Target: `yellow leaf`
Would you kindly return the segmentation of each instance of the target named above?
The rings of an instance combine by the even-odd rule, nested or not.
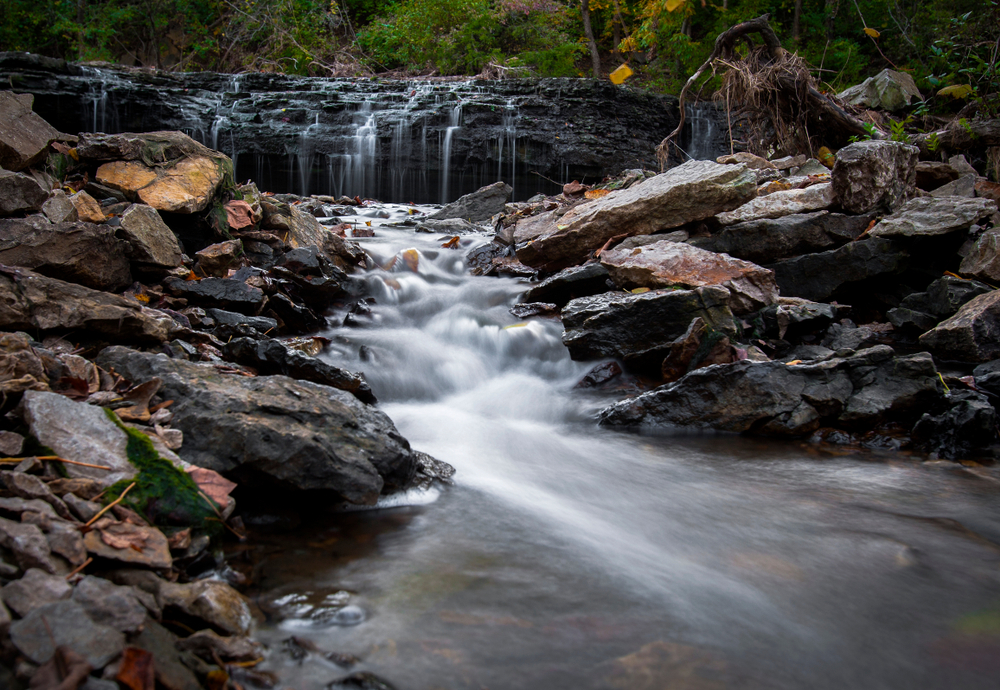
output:
[[[622,84],[623,82],[633,74],[633,70],[626,64],[623,64],[609,74],[609,78],[613,84],[618,85]]]
[[[408,249],[401,253],[404,260],[411,271],[416,272],[418,271],[419,259],[419,252],[415,249]]]
[[[372,221],[365,221],[365,225],[369,227],[371,227],[372,223]]]
[[[874,39],[879,38],[880,34],[877,30],[867,27],[863,30],[865,34]]]
[[[797,365],[802,363],[802,360],[798,359],[785,363],[789,366],[792,366]]]
[[[588,199],[597,199],[605,196],[609,194],[611,190],[603,189],[593,189],[585,192],[584,196]]]
[[[633,294],[642,294],[650,291],[650,287],[640,287],[638,288],[632,289],[630,292]]]
[[[684,4],[686,0],[667,0],[666,4],[666,8],[669,12],[673,12]]]
[[[557,224],[557,230],[563,230],[569,227],[569,225],[563,224]]]
[[[833,169],[835,162],[835,157],[832,151],[825,146],[820,148],[817,155],[820,162],[828,168]]]
[[[962,85],[954,85],[943,88],[937,92],[937,95],[942,96],[950,96],[956,99],[964,99],[973,93],[973,88],[969,85],[964,84]]]
[[[521,323],[509,325],[504,327],[503,330],[509,330],[511,329],[524,327],[528,325],[525,321]]]

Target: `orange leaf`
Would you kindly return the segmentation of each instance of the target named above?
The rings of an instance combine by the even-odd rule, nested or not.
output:
[[[585,192],[584,194],[585,198],[590,199],[597,199],[605,196],[609,194],[611,190],[603,189],[593,189]]]
[[[403,251],[402,255],[404,260],[412,272],[418,272],[419,260],[419,252],[415,249],[410,249]]]
[[[155,684],[153,657],[152,653],[143,649],[135,647],[125,647],[121,663],[115,679],[119,683],[130,690],[154,690]]]
[[[458,248],[460,240],[460,236],[455,236],[440,246],[443,248],[447,248],[454,249]]]
[[[253,225],[252,214],[252,207],[247,202],[240,200],[233,200],[226,203],[224,206],[227,216],[227,222],[230,228],[234,229],[239,229]]]

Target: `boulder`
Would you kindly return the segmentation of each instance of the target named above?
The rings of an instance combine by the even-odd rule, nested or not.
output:
[[[95,669],[102,668],[122,653],[126,640],[122,633],[107,626],[94,623],[79,604],[70,599],[52,603],[33,610],[28,616],[10,626],[11,641],[18,650],[36,664],[43,664],[51,659],[57,646],[66,646],[81,655]]]
[[[78,220],[85,222],[96,223],[101,223],[106,222],[107,218],[98,202],[89,194],[85,191],[80,191],[68,197],[70,200],[77,212]]]
[[[887,68],[857,85],[850,87],[838,94],[839,98],[852,105],[866,108],[886,110],[892,112],[897,112],[909,106],[912,100],[922,101],[923,97],[911,75]]]
[[[43,162],[48,152],[48,146],[51,141],[64,137],[43,119],[32,111],[34,96],[30,94],[15,94],[12,90],[0,91],[0,167],[10,171],[20,171]]]
[[[79,220],[79,215],[75,206],[65,192],[61,189],[51,190],[48,198],[42,206],[42,212],[47,219],[52,223],[71,223]]]
[[[716,217],[722,225],[726,225],[762,219],[770,219],[825,209],[834,204],[834,191],[831,183],[821,183],[801,189],[791,189],[779,191],[753,199],[732,211],[718,214]]]
[[[938,353],[941,357],[951,360],[955,359],[976,362],[986,362],[1000,357],[1000,291],[994,290],[974,298],[962,306],[956,314],[920,336],[919,341],[920,345]]]
[[[483,187],[476,191],[465,195],[428,216],[430,220],[462,219],[474,222],[488,221],[496,214],[504,212],[504,207],[514,189],[507,183],[500,181]]]
[[[773,163],[764,158],[748,152],[736,152],[738,153],[720,156],[716,159],[719,164],[744,164],[748,168],[754,170],[778,170],[777,166]]]
[[[950,164],[938,161],[918,161],[916,167],[916,186],[920,189],[929,192],[939,188],[943,185],[958,179],[961,175]]]
[[[963,259],[959,269],[961,274],[973,277],[982,280],[994,282],[1000,280],[1000,229],[994,228],[983,233],[976,241],[971,250]]]
[[[266,298],[262,290],[235,278],[209,278],[189,281],[170,276],[163,283],[173,295],[188,299],[191,303],[220,308],[249,315],[257,315],[263,308]]]
[[[966,280],[950,276],[945,276],[932,282],[926,291],[909,295],[902,300],[899,307],[889,311],[887,317],[894,326],[902,328],[907,327],[916,328],[922,332],[932,329],[940,321],[955,314],[959,308],[972,299],[993,289],[986,284],[973,280]]]
[[[584,265],[567,268],[532,286],[522,296],[520,301],[530,303],[552,303],[560,307],[573,299],[606,292],[609,287],[608,281],[610,276],[607,268],[598,263],[589,263]]]
[[[996,202],[1000,203],[1000,183],[992,182],[983,178],[978,178],[975,183],[974,188],[976,196],[992,200]]]
[[[227,343],[224,349],[226,356],[241,364],[253,367],[263,374],[278,374],[325,385],[349,392],[363,402],[373,404],[378,402],[363,376],[340,368],[297,350],[288,347],[278,340],[271,339],[258,341],[251,338],[235,338]]]
[[[42,445],[52,449],[59,456],[70,460],[107,467],[107,470],[68,464],[63,467],[70,478],[84,478],[94,480],[104,487],[135,476],[137,470],[128,459],[126,451],[128,440],[127,434],[113,422],[103,408],[72,400],[60,394],[35,391],[28,391],[23,398],[24,418],[32,434]]]
[[[924,414],[913,427],[911,435],[917,447],[938,457],[956,460],[967,459],[975,450],[991,445],[997,438],[997,416],[996,411],[985,395],[971,390],[957,390],[949,392],[934,409]]]
[[[667,383],[677,380],[690,371],[707,366],[735,361],[730,342],[728,337],[709,328],[701,318],[694,318],[685,334],[671,343],[669,352],[661,365],[662,380]]]
[[[119,339],[143,342],[168,342],[179,328],[170,316],[160,311],[143,307],[136,301],[71,283],[46,277],[25,269],[0,267],[0,329],[37,332],[75,330],[85,331]]]
[[[692,160],[635,186],[611,193],[597,200],[581,203],[567,210],[562,208],[518,221],[514,235],[518,259],[526,265],[547,270],[556,270],[585,261],[590,255],[614,237],[651,234],[699,220],[736,208],[756,195],[756,175],[743,165],[722,165],[709,161]]]
[[[978,177],[976,174],[967,174],[934,190],[930,193],[932,197],[959,197],[972,198],[977,196],[975,187]]]
[[[128,634],[140,631],[146,616],[146,610],[133,588],[117,585],[103,578],[87,575],[72,589],[72,600],[80,605],[94,622]]]
[[[749,313],[774,302],[778,295],[773,273],[754,264],[722,254],[718,254],[686,244],[667,241],[662,241],[631,249],[615,249],[603,251],[600,261],[608,270],[616,285],[626,289],[641,287],[655,288],[678,287],[692,288],[713,285],[724,287],[730,291],[730,307],[734,314]]]
[[[564,328],[562,339],[574,361],[614,357],[629,360],[656,359],[657,366],[669,350],[671,343],[686,332],[692,320],[700,317],[711,328],[728,336],[735,336],[736,330],[729,304],[730,294],[728,289],[716,286],[685,290],[653,290],[640,294],[613,292],[571,300],[563,310],[561,316]]]
[[[415,472],[416,463],[413,452],[385,414],[365,404],[347,392],[314,383],[277,376],[242,377],[221,374],[213,367],[135,351],[115,346],[102,351],[97,361],[133,380],[148,380],[155,376],[162,380],[161,396],[178,401],[170,408],[174,415],[172,426],[183,431],[185,461],[223,473],[237,472],[296,489],[323,489],[335,491],[352,503],[373,503],[381,491],[405,487]]]
[[[31,611],[44,605],[69,598],[73,592],[73,588],[69,586],[64,576],[51,574],[38,568],[29,568],[22,577],[7,584],[0,591],[0,595],[5,604],[22,618],[26,617]]]
[[[871,216],[854,216],[818,211],[812,213],[788,215],[777,219],[763,219],[730,225],[710,236],[691,238],[688,243],[706,250],[728,254],[737,258],[758,263],[771,263],[780,259],[833,249],[859,237],[868,226]]]
[[[327,236],[335,234],[320,224],[316,217],[296,206],[291,206],[287,242],[293,248],[316,247],[322,249],[327,243]]]
[[[776,303],[761,310],[758,316],[764,331],[758,335],[793,341],[798,340],[803,336],[820,332],[828,328],[839,315],[838,311],[850,308],[815,302],[793,297],[780,297]]]
[[[129,258],[143,268],[173,268],[181,265],[182,261],[180,244],[176,236],[165,223],[155,209],[145,204],[133,204],[121,216],[118,234],[127,243]]]
[[[237,239],[214,244],[207,247],[195,253],[197,260],[197,267],[205,276],[225,277],[231,267],[235,266],[243,253],[242,241]]]
[[[896,212],[880,221],[869,233],[870,237],[894,238],[939,236],[967,229],[978,220],[996,212],[997,208],[996,201],[949,196],[947,197],[920,197],[909,200]]]
[[[65,280],[98,290],[116,291],[130,284],[132,280],[129,263],[125,253],[126,245],[115,237],[114,228],[83,222],[53,224],[36,217],[0,220],[0,264],[29,268],[43,275]]]
[[[919,151],[916,147],[898,142],[879,140],[870,140],[850,144],[839,151],[831,174],[833,187],[838,204],[846,213],[858,214],[873,211],[895,211],[915,195],[916,167]]]
[[[122,563],[148,568],[165,570],[171,568],[173,561],[166,536],[159,530],[151,527],[124,522],[117,522],[87,532],[84,536],[84,544],[87,551],[97,557]],[[133,548],[138,543],[142,546]],[[100,521],[94,525],[101,525]]]
[[[246,635],[249,631],[252,619],[249,607],[245,599],[229,585],[221,581],[204,579],[188,584],[163,583],[160,588],[164,609],[174,608],[186,615],[200,620],[226,635]]]
[[[941,397],[941,387],[933,361],[928,352],[899,357],[888,346],[878,346],[846,356],[791,365],[778,362],[755,362],[747,360],[695,370],[676,382],[614,405],[601,411],[600,424],[611,426],[672,426],[710,428],[733,432],[746,432],[780,436],[803,436],[823,426],[869,429],[881,423],[894,420],[910,421]]]
[[[33,178],[27,175],[0,169],[0,216],[7,216],[40,211],[48,197],[48,192],[41,187]],[[6,93],[0,90],[0,94]]]
[[[900,243],[882,238],[870,238],[850,243],[837,249],[785,260],[765,267],[774,271],[776,281],[782,295],[798,297],[819,302],[827,300],[841,287],[873,278],[903,272],[909,265],[909,253]]]

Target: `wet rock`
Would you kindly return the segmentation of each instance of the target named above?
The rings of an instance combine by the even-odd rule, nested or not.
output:
[[[26,269],[0,270],[0,328],[8,330],[26,330],[34,333],[55,330],[87,331],[127,341],[152,342],[167,342],[178,329],[173,319],[161,312],[143,307],[138,302],[64,281],[46,277]]]
[[[85,191],[81,191],[74,194],[69,197],[77,212],[78,220],[82,222],[97,223],[103,223],[107,218],[100,205],[92,196]]]
[[[134,646],[147,651],[153,655],[156,687],[166,690],[202,690],[202,686],[189,666],[196,665],[189,661],[188,652],[180,652],[177,648],[178,638],[161,625],[152,620],[147,619],[140,634],[133,641]]]
[[[972,198],[976,196],[975,187],[978,176],[974,174],[967,174],[954,181],[948,183],[930,192],[932,197],[957,197]]]
[[[759,318],[764,331],[756,335],[773,337],[795,341],[806,335],[824,331],[838,316],[838,309],[846,310],[848,308],[791,297],[780,297],[777,303],[760,310]]]
[[[72,223],[79,220],[79,216],[75,206],[63,190],[58,189],[50,192],[48,198],[42,207],[42,212],[49,221],[53,223]]]
[[[937,236],[967,229],[979,219],[989,216],[997,210],[996,203],[985,199],[970,199],[959,197],[919,197],[906,202],[898,211],[879,222],[868,234],[873,237],[892,238]]]
[[[669,351],[661,366],[661,371],[664,382],[676,381],[690,371],[715,364],[729,363],[734,361],[729,338],[722,334],[714,331],[700,318],[695,318],[683,335],[671,343]]]
[[[511,186],[504,182],[497,182],[481,188],[475,192],[465,195],[428,216],[429,219],[462,219],[474,222],[488,221],[496,214],[504,212],[504,207],[513,190]]]
[[[20,171],[43,162],[48,152],[48,146],[51,141],[61,139],[62,135],[41,117],[32,111],[34,96],[30,94],[16,94],[10,90],[0,92],[0,167],[10,171]]]
[[[329,489],[337,492],[353,503],[373,503],[381,491],[407,485],[415,470],[413,453],[385,414],[364,404],[345,391],[280,376],[241,377],[221,375],[212,367],[114,347],[103,350],[97,361],[133,380],[147,380],[155,375],[163,380],[161,396],[178,401],[169,409],[174,413],[173,426],[184,432],[186,461],[223,473],[237,470],[299,489]]]
[[[22,570],[37,568],[51,574],[58,574],[61,569],[51,554],[47,539],[39,527],[32,524],[16,523],[0,517],[0,545],[12,552],[16,562]]]
[[[283,323],[288,332],[300,334],[314,332],[326,326],[326,319],[304,305],[297,304],[285,295],[279,293],[268,297],[268,307]]]
[[[259,314],[264,304],[266,297],[261,289],[249,286],[245,282],[232,278],[208,278],[190,281],[173,277],[165,279],[164,284],[174,296],[183,297],[193,303],[220,308],[249,315]]]
[[[0,472],[0,478],[7,489],[16,496],[27,499],[39,499],[51,505],[57,514],[66,519],[72,519],[68,509],[64,502],[53,494],[47,485],[37,477],[28,474],[16,472]]]
[[[916,147],[898,142],[879,140],[855,142],[838,151],[835,164],[831,174],[833,187],[838,203],[847,213],[858,214],[873,211],[895,211],[915,195],[916,167],[919,151]]]
[[[129,245],[128,255],[131,260],[145,267],[158,268],[172,268],[182,265],[181,248],[176,236],[164,222],[157,211],[150,206],[143,204],[133,204],[122,214],[118,234]]]
[[[861,84],[850,87],[838,94],[839,98],[852,105],[874,109],[881,109],[893,112],[897,112],[909,106],[912,100],[922,101],[923,97],[911,75],[886,68],[873,77],[866,78]]]
[[[626,289],[641,287],[655,288],[676,287],[693,288],[716,285],[730,290],[730,307],[734,314],[749,313],[774,302],[778,295],[773,273],[749,262],[697,248],[687,244],[664,241],[630,249],[612,249],[601,253],[601,264],[607,268],[615,284]]]
[[[258,643],[245,637],[236,636],[228,637],[219,636],[214,630],[201,630],[177,642],[177,648],[194,653],[208,662],[213,663],[216,656],[227,661],[252,661],[261,657],[263,652],[262,646]]]
[[[650,234],[706,218],[742,205],[756,194],[756,175],[743,165],[722,165],[708,161],[689,161],[684,164],[647,180],[639,185],[611,193],[600,199],[579,204],[566,211],[560,209],[519,221],[514,235],[519,260],[526,265],[547,270],[556,270],[585,261],[613,237]]]
[[[113,228],[89,223],[76,223],[54,224],[39,221],[34,218],[0,220],[0,264],[29,268],[41,274],[77,283],[98,290],[114,291],[130,284],[132,280],[124,244],[115,237]]]
[[[162,583],[160,590],[165,609],[172,607],[177,609],[186,615],[199,620],[228,635],[246,635],[249,631],[251,620],[250,609],[244,598],[226,583],[214,580],[201,580],[188,584]]]
[[[831,183],[821,183],[801,189],[793,189],[778,191],[752,199],[735,210],[718,214],[716,217],[723,226],[763,219],[773,219],[795,214],[807,213],[828,208],[834,203],[834,191]]]
[[[507,311],[520,320],[537,316],[558,316],[560,311],[559,306],[554,303],[527,302],[516,304]]]
[[[284,255],[277,264],[297,274],[319,276],[327,275],[329,271],[329,263],[323,255],[318,247],[311,246],[291,250]]]
[[[73,590],[62,575],[53,575],[37,568],[29,568],[21,578],[13,581],[4,586],[0,592],[3,602],[23,619],[33,610],[47,604],[70,598]]]
[[[52,657],[56,646],[66,646],[83,656],[93,668],[102,668],[121,653],[125,645],[124,634],[109,627],[94,623],[79,604],[71,600],[48,604],[33,610],[28,616],[10,626],[10,638],[18,650],[36,664],[44,663]]]
[[[811,433],[821,426],[841,426],[849,428],[870,428],[889,419],[912,419],[941,396],[941,390],[933,360],[928,353],[897,357],[888,346],[878,346],[841,358],[790,365],[778,362],[752,362],[748,360],[693,371],[678,381],[632,399],[618,403],[601,412],[600,423],[611,426],[689,426],[781,436],[797,436]]]
[[[123,522],[113,524],[87,532],[84,536],[84,544],[87,551],[95,556],[124,563],[137,565],[157,569],[169,569],[173,563],[166,536],[155,528]],[[126,545],[122,548],[108,544],[106,540],[114,541],[114,537],[133,542],[142,542],[141,550]]]
[[[363,376],[337,367],[295,349],[287,347],[281,342],[273,339],[258,341],[248,338],[236,338],[226,344],[224,351],[227,357],[241,364],[254,367],[260,372],[266,374],[278,374],[329,386],[349,392],[363,402],[374,405],[377,401],[368,384]]]
[[[918,448],[942,458],[957,459],[967,458],[977,450],[989,446],[997,439],[997,417],[995,409],[984,395],[970,390],[959,390],[948,393],[935,410],[925,413],[914,426],[911,435]]]
[[[51,449],[61,457],[78,462],[106,466],[111,471],[69,464],[65,465],[65,471],[71,477],[91,479],[106,487],[120,480],[132,478],[136,473],[136,469],[128,460],[126,449],[128,439],[126,433],[110,420],[104,409],[72,400],[60,394],[30,391],[24,395],[24,418],[34,437],[43,445]]]
[[[236,266],[243,253],[242,241],[237,239],[214,244],[207,247],[195,253],[197,260],[196,266],[204,275],[218,277],[225,277],[231,267]]]
[[[995,228],[986,231],[977,239],[970,252],[963,260],[959,269],[960,273],[987,281],[995,282],[1000,280],[1000,229]]]
[[[561,311],[564,328],[563,341],[574,360],[582,360],[614,357],[629,360],[658,356],[657,363],[662,359],[672,342],[684,333],[693,319],[700,317],[714,329],[729,335],[735,335],[735,326],[729,304],[730,295],[728,289],[713,286],[687,290],[654,290],[641,294],[614,292],[573,300]]]
[[[121,632],[130,633],[139,632],[146,617],[147,611],[131,587],[117,585],[103,578],[87,575],[72,589],[72,600],[80,605],[91,619],[96,623],[110,627]]]
[[[576,389],[582,389],[599,387],[621,375],[623,371],[620,365],[616,362],[609,362],[597,366],[587,373],[574,387]]]
[[[371,672],[357,672],[338,680],[331,682],[325,686],[326,690],[395,690],[395,686]]]
[[[213,319],[217,325],[234,326],[239,326],[243,325],[248,326],[263,334],[276,331],[278,324],[276,320],[267,317],[257,316],[249,316],[235,312],[231,312],[219,309],[210,308],[206,310],[207,315]]]
[[[27,175],[0,169],[0,216],[7,216],[40,211],[48,196],[47,191],[41,188],[33,178]]]
[[[289,233],[286,241],[294,248],[313,247],[324,247],[327,235],[332,234],[328,229],[323,227],[313,215],[295,206],[289,206]]]
[[[429,219],[418,224],[415,228],[415,232],[438,233],[452,235],[461,235],[475,232],[480,229],[470,221],[457,218],[454,219],[438,220]],[[356,228],[351,232],[357,232]]]
[[[899,307],[889,311],[887,317],[894,326],[905,328],[916,328],[922,332],[930,330],[940,321],[955,314],[961,306],[977,296],[992,291],[991,287],[981,282],[946,276],[932,282],[924,292],[910,294],[902,300]]]
[[[940,354],[943,358],[979,362],[986,362],[1000,357],[1000,291],[992,291],[974,298],[962,306],[958,312],[919,337],[920,345]]]
[[[299,298],[311,307],[322,310],[328,308],[333,301],[348,292],[347,275],[340,269],[330,265],[328,275],[314,276],[308,276],[300,275],[280,266],[274,266],[271,272],[273,276],[284,281],[289,288],[289,293]]]
[[[827,300],[842,286],[867,280],[875,277],[899,273],[909,267],[909,252],[899,243],[882,238],[870,238],[850,243],[837,249],[785,260],[765,267],[774,271],[776,281],[782,295],[798,297],[819,302]]]
[[[184,156],[173,165],[155,169],[138,160],[128,161],[115,161],[99,166],[95,178],[97,182],[122,192],[131,200],[139,200],[159,211],[188,214],[204,211],[216,194],[223,179],[223,164],[220,160],[205,156]],[[186,136],[177,132],[160,134]]]

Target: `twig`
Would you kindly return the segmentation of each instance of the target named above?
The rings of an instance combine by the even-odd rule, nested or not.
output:
[[[104,514],[122,501],[126,495],[132,488],[136,486],[136,482],[133,481],[122,493],[116,500],[106,506],[85,524],[84,527],[90,527],[95,522]]]
[[[78,574],[94,560],[91,556],[83,563],[75,569],[68,574],[65,579],[69,580],[73,577]]]
[[[67,460],[57,456],[36,456],[36,459],[43,461],[56,461],[68,464],[98,469],[109,470],[109,471],[113,468],[97,465],[84,463],[75,461]],[[24,457],[20,458],[11,457],[6,458],[0,458],[0,463],[19,463],[28,458]]]
[[[217,516],[221,517],[221,513],[219,511],[215,502],[206,495],[203,491],[199,490],[198,493],[208,504],[216,514]]]

